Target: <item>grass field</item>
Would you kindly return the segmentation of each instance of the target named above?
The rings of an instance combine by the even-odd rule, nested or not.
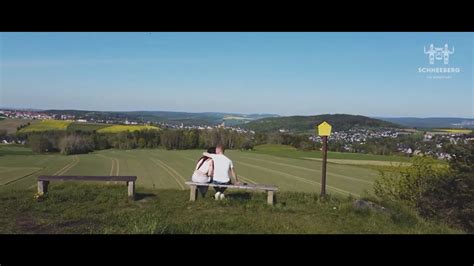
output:
[[[390,161],[370,160],[363,160],[343,159],[328,159],[329,164],[330,163],[338,164],[353,165],[360,165],[381,166],[400,166],[398,165],[404,166],[408,166],[412,164],[409,162],[400,162]],[[303,159],[311,160],[316,161],[322,161],[322,158],[307,157],[303,157]]]
[[[66,156],[57,154],[34,154],[27,148],[17,145],[0,145],[0,233],[146,233],[349,233],[463,233],[458,230],[439,223],[422,219],[413,211],[402,206],[386,205],[390,211],[385,213],[352,208],[353,197],[370,197],[364,191],[370,191],[377,172],[365,166],[328,163],[328,199],[324,201],[319,200],[321,164],[317,161],[277,156],[269,154],[229,150],[225,153],[233,160],[238,176],[245,182],[277,185],[279,189],[275,206],[266,206],[264,193],[229,190],[225,201],[216,201],[210,198],[213,192],[195,202],[189,202],[189,193],[184,182],[189,179],[202,150],[169,151],[160,149],[124,150],[104,150],[86,154]],[[36,177],[43,174],[51,175],[138,175],[136,201],[128,201],[124,184],[62,181],[52,182],[46,200],[42,202],[33,202],[33,196],[36,191]]]
[[[250,153],[255,153],[272,155],[280,157],[291,158],[305,159],[310,158],[322,158],[322,154],[321,151],[306,151],[298,150],[291,146],[287,145],[267,144],[255,146],[253,151],[247,151]],[[330,160],[334,159],[349,160],[379,161],[398,162],[410,162],[412,158],[403,156],[392,156],[382,155],[366,154],[343,152],[334,152],[328,151],[328,159]]]
[[[7,133],[11,134],[16,132],[18,127],[22,125],[26,125],[27,123],[34,124],[39,122],[39,120],[19,119],[11,119],[7,118],[7,119],[0,120],[0,129],[3,129],[7,131]]]
[[[9,146],[0,146],[0,166],[3,172],[0,190],[14,188],[33,188],[36,184],[36,177],[41,174],[52,175],[134,175],[138,176],[137,187],[148,189],[186,189],[185,181],[189,180],[195,166],[196,161],[201,155],[202,150],[169,151],[160,149],[124,150],[104,150],[86,154],[67,156],[56,154],[40,155],[31,153],[28,148]],[[276,185],[283,191],[316,192],[320,191],[321,162],[317,161],[292,158],[254,152],[245,152],[234,150],[229,150],[225,153],[233,160],[238,175],[244,182],[270,184]],[[337,163],[328,163],[327,184],[329,193],[347,196],[351,195],[357,197],[372,191],[372,185],[379,172],[363,165],[353,165]],[[30,169],[19,172],[19,168]]]
[[[25,133],[28,132],[43,131],[47,131],[54,130],[63,131],[67,130],[68,126],[74,121],[58,120],[41,120],[40,122],[36,123],[33,124],[27,127],[20,130],[19,132]]]
[[[438,223],[424,220],[415,213],[400,206],[387,206],[390,210],[384,213],[375,211],[355,209],[352,205],[352,200],[346,197],[330,197],[323,201],[314,193],[279,192],[275,206],[265,204],[265,193],[229,192],[226,201],[216,201],[209,197],[199,199],[195,202],[188,202],[188,192],[174,189],[151,190],[141,189],[137,190],[136,201],[127,200],[125,186],[117,185],[100,185],[60,183],[53,185],[45,200],[39,203],[33,200],[34,188],[7,191],[0,194],[0,234],[116,234],[275,234],[359,234],[363,233],[382,234],[446,234],[463,232]]]
[[[29,149],[24,148],[22,145],[16,144],[0,144],[0,156],[5,155],[34,155],[34,153]]]
[[[160,129],[157,127],[152,126],[132,125],[114,125],[112,126],[111,126],[99,129],[97,132],[102,133],[115,133],[127,131],[138,131],[147,129],[158,130]]]

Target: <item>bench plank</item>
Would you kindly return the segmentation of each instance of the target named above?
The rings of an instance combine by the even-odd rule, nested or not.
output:
[[[44,175],[38,177],[38,181],[42,181],[63,180],[71,180],[90,181],[136,181],[138,177],[134,176],[44,176]]]
[[[242,189],[259,190],[272,191],[276,191],[279,189],[275,186],[262,184],[256,184],[236,185],[230,184],[226,185],[218,184],[208,183],[188,182],[190,181],[184,183],[190,186],[200,186],[219,187],[235,188]]]
[[[196,189],[199,187],[222,187],[242,189],[257,190],[262,190],[266,192],[267,192],[267,202],[269,205],[273,205],[275,196],[275,192],[279,189],[275,186],[262,184],[257,184],[235,185],[231,184],[225,185],[209,183],[200,183],[188,181],[184,183],[190,186],[190,201],[195,201],[197,197]]]
[[[47,176],[43,175],[38,177],[38,192],[44,194],[48,192],[48,185],[50,181],[59,180],[83,181],[121,181],[126,182],[127,186],[127,193],[130,198],[134,199],[135,195],[135,183],[138,177],[134,176]]]

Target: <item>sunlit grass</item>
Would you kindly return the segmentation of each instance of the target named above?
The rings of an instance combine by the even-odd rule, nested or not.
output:
[[[440,223],[427,221],[419,217],[415,212],[399,206],[386,205],[390,211],[384,212],[357,209],[353,207],[353,199],[346,197],[329,197],[322,201],[315,193],[277,192],[277,200],[274,206],[266,205],[266,193],[254,193],[242,191],[228,191],[226,200],[216,202],[209,193],[205,198],[199,197],[196,202],[189,202],[189,192],[180,190],[146,190],[138,189],[135,201],[127,199],[126,187],[122,185],[98,185],[78,184],[71,182],[52,182],[48,194],[39,202],[34,198],[35,188],[7,192],[0,194],[0,233],[62,234],[217,234],[347,234],[446,234],[463,232]]]

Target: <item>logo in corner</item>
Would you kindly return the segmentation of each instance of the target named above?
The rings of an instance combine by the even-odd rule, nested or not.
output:
[[[435,48],[433,44],[430,44],[429,49],[427,50],[425,45],[424,49],[424,53],[428,55],[429,59],[429,64],[433,65],[434,63],[435,65],[435,60],[438,61],[443,61],[445,65],[449,64],[449,56],[454,53],[454,48],[453,46],[451,51],[450,49],[449,51],[448,44],[445,44],[444,47],[436,47]]]

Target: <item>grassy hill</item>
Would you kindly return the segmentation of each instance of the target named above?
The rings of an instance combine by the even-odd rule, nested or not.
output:
[[[208,194],[206,198],[200,198],[195,202],[189,202],[189,192],[181,190],[137,190],[137,201],[129,201],[126,196],[126,188],[121,185],[99,185],[52,182],[47,198],[40,202],[33,200],[35,188],[3,192],[0,196],[0,233],[55,234],[184,234],[257,234],[261,233],[282,234],[337,234],[341,233],[356,234],[362,233],[401,234],[446,234],[463,232],[441,224],[424,220],[413,212],[400,206],[387,206],[390,211],[384,212],[353,208],[353,199],[341,197],[331,197],[323,201],[315,194],[288,192],[277,193],[277,203],[273,206],[268,206],[265,201],[265,194],[236,191],[227,192],[227,199],[223,201],[216,201]]]
[[[332,125],[334,131],[348,130],[354,128],[397,128],[401,126],[390,122],[358,115],[338,114],[322,114],[324,115],[308,116],[298,116],[278,117],[274,117],[259,119],[248,123],[242,126],[243,128],[263,132],[270,132],[282,129],[290,130],[292,132],[309,132],[313,130],[315,126],[324,121],[326,121]]]
[[[16,132],[18,127],[22,126],[27,125],[27,123],[33,124],[39,122],[39,120],[21,119],[13,119],[8,118],[0,120],[0,129],[6,130],[8,134],[14,133]]]

